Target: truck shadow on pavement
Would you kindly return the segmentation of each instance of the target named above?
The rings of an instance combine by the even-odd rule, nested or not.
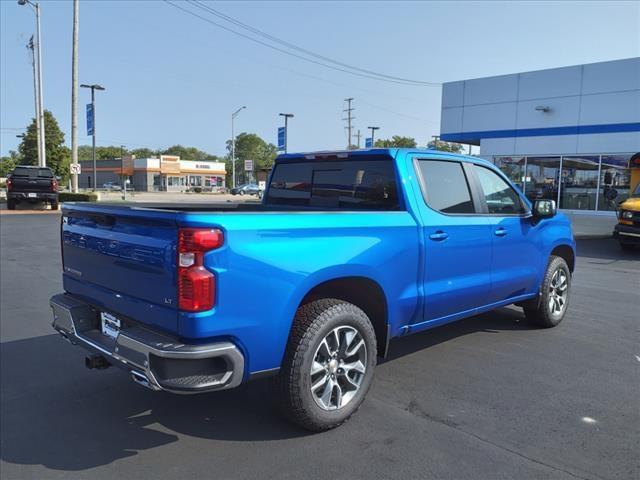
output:
[[[114,368],[103,371],[88,371],[83,366],[84,353],[79,349],[71,349],[57,334],[3,343],[1,350],[2,408],[1,457],[4,462],[26,465],[41,465],[54,470],[80,471],[112,463],[116,460],[179,441],[188,448],[194,438],[215,441],[268,441],[306,436],[311,434],[288,423],[277,413],[270,399],[267,381],[257,381],[232,390],[200,395],[176,395],[149,391],[129,381],[121,370]],[[504,309],[461,321],[393,342],[390,356],[384,363],[455,338],[481,331],[498,332],[533,328],[526,323],[520,310]]]
[[[594,259],[611,260],[615,261],[620,260],[640,260],[640,247],[636,247],[636,250],[624,251],[621,249],[617,240],[612,238],[605,239],[578,239],[576,247],[578,257],[584,257]]]

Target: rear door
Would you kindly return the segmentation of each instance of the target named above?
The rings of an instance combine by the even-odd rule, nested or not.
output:
[[[175,213],[131,208],[123,206],[92,206],[66,205],[63,209],[62,239],[64,282],[65,291],[85,298],[88,302],[113,313],[145,322],[171,332],[177,332],[177,311],[176,252],[177,230]]]
[[[53,176],[52,171],[48,168],[19,167],[14,168],[11,177],[12,185],[12,190],[20,192],[51,192],[53,189],[52,184]]]
[[[529,209],[520,196],[504,177],[488,167],[474,164],[469,166],[473,171],[481,198],[482,210],[491,224],[492,237],[491,290],[487,303],[500,302],[536,291],[539,281],[538,274],[542,259],[542,250],[536,228],[531,221]]]
[[[491,237],[489,219],[477,213],[476,200],[472,194],[466,168],[462,162],[450,160],[416,159],[415,164],[421,186],[424,201],[422,214],[423,220],[422,233],[425,239],[424,276],[424,320],[429,321],[446,321],[485,304],[490,288],[491,256]]]

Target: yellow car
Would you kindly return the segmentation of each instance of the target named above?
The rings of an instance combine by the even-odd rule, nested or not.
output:
[[[622,249],[632,249],[636,246],[640,245],[640,182],[635,187],[631,196],[619,205],[618,216],[618,223],[615,227],[613,233],[614,237],[618,239]]]

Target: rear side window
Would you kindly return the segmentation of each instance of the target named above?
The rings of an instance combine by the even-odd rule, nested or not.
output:
[[[423,181],[423,194],[428,205],[432,208],[441,212],[451,214],[466,214],[475,212],[467,179],[461,164],[453,161],[419,160],[418,164]]]
[[[400,210],[394,165],[390,160],[364,160],[330,161],[317,160],[291,163],[277,163],[273,172],[266,200],[266,204],[277,205],[307,206],[317,208],[353,210]]]
[[[476,173],[478,179],[483,193],[489,214],[523,214],[526,210],[524,205],[520,197],[516,192],[504,179],[494,172],[487,168],[473,164],[473,168]]]
[[[53,178],[52,171],[48,168],[35,168],[17,167],[13,170],[12,175],[19,176],[37,177],[44,178]]]

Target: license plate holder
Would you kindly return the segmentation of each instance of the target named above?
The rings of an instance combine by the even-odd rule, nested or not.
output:
[[[121,328],[121,322],[118,318],[106,312],[101,312],[101,328],[102,334],[110,338],[115,340],[118,336]]]
[[[27,194],[28,198],[37,198],[37,194],[35,193],[29,193]]]

